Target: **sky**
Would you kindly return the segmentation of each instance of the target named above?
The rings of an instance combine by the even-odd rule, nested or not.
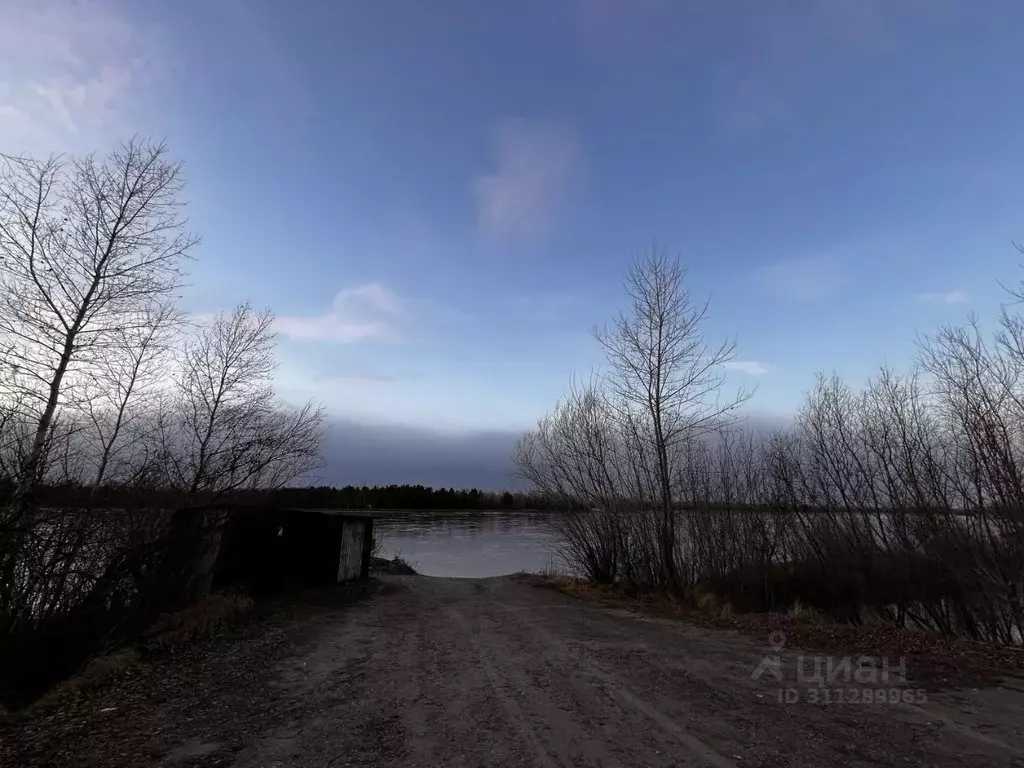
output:
[[[686,263],[693,296],[711,299],[707,337],[739,340],[729,383],[758,388],[748,410],[757,418],[784,419],[793,413],[819,370],[862,381],[882,364],[901,366],[913,355],[916,336],[974,313],[990,321],[1003,297],[998,282],[1018,281],[1024,195],[1024,102],[1020,98],[1022,4],[1008,0],[840,0],[794,1],[576,0],[385,0],[133,0],[0,0],[0,152],[100,152],[133,133],[164,138],[185,165],[191,227],[203,237],[184,300],[195,315],[214,313],[246,299],[277,312],[280,395],[288,401],[321,400],[331,414],[327,480],[500,485],[514,439],[552,407],[573,376],[587,376],[601,361],[590,332],[623,307],[622,278],[631,261],[657,242]],[[359,444],[403,453],[392,476],[359,453]]]

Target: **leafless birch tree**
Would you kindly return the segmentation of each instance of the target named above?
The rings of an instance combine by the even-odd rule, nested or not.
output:
[[[735,358],[736,341],[708,344],[703,331],[710,304],[694,302],[686,282],[686,269],[663,249],[656,248],[634,263],[625,281],[629,307],[609,327],[595,332],[608,360],[607,384],[612,400],[621,414],[640,419],[650,432],[658,493],[656,503],[661,515],[661,555],[664,583],[669,589],[678,586],[675,568],[676,504],[673,483],[678,468],[674,459],[682,446],[735,421],[737,410],[751,395],[741,389],[732,395],[724,395],[724,365]]]

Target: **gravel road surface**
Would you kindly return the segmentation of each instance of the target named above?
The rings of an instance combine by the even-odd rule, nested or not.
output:
[[[511,766],[561,767],[774,766],[1024,766],[1024,684],[1013,679],[989,688],[920,693],[911,683],[898,703],[876,703],[872,686],[838,682],[829,685],[830,704],[818,688],[796,685],[796,652],[779,653],[782,683],[769,672],[754,680],[752,674],[771,650],[767,639],[636,614],[579,600],[511,578],[443,579],[418,576],[384,576],[371,596],[355,602],[326,596],[318,606],[288,605],[244,629],[241,637],[212,642],[164,665],[153,665],[63,711],[0,729],[0,766],[98,766],[372,767]],[[797,701],[787,701],[783,689],[795,689]]]
[[[823,703],[823,690],[814,704],[808,687],[797,688],[798,702],[779,702],[779,689],[795,686],[796,656],[781,654],[780,665],[788,680],[780,684],[772,675],[751,676],[770,648],[748,637],[599,607],[507,578],[468,580],[413,577],[388,577],[392,590],[354,607],[311,639],[309,646],[276,669],[276,694],[284,699],[307,699],[318,704],[305,719],[286,724],[256,741],[237,756],[235,766],[538,766],[588,766],[611,768],[622,766],[731,766],[1024,765],[1024,686],[972,691],[919,694],[910,686],[907,696],[915,703]]]

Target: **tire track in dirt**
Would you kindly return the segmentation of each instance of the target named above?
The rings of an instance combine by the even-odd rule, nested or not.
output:
[[[642,661],[619,654],[628,663],[611,667],[617,682],[628,681],[627,691],[661,689],[660,701],[670,709],[655,708],[674,722],[698,722],[703,731],[712,733],[716,746],[722,744],[722,723],[736,732],[727,749],[742,753],[744,764],[825,764],[839,756],[844,765],[889,763],[896,754],[905,762],[939,765],[1024,765],[1024,696],[1010,684],[997,689],[931,693],[926,705],[898,703],[875,707],[855,704],[816,705],[803,700],[796,704],[780,704],[770,686],[752,679],[751,672],[766,651],[755,639],[729,631],[720,631],[591,604],[577,610],[558,610],[558,601],[547,602],[548,611],[537,611],[533,600],[509,591],[506,599],[495,601],[543,634],[569,638],[567,646],[575,658],[599,657],[599,669],[607,670],[608,646],[614,646],[616,637],[648,645]],[[798,648],[783,653],[789,673],[796,669]],[[674,673],[686,675],[685,681],[669,682]],[[796,679],[782,685],[796,685]]]
[[[556,636],[545,628],[536,616],[531,616],[521,608],[495,600],[491,602],[502,612],[510,616],[520,625],[535,635],[548,650],[549,654],[555,655],[562,666],[573,667],[583,670],[588,677],[599,682],[611,697],[659,727],[670,743],[674,740],[691,755],[705,764],[717,768],[737,768],[736,763],[723,755],[637,694],[613,674],[605,670],[568,645],[564,639]],[[666,746],[664,737],[661,741]]]
[[[513,760],[519,745],[501,745],[494,725],[504,721],[500,705],[490,697],[475,664],[467,663],[466,642],[461,626],[450,620],[445,608],[468,584],[453,586],[454,594],[447,593],[444,599],[431,598],[424,604],[411,604],[415,618],[408,621],[404,630],[407,646],[415,650],[395,660],[396,674],[408,680],[401,689],[402,697],[396,704],[401,710],[406,733],[406,754],[409,764],[420,765],[450,764],[470,754],[488,753],[501,759]]]
[[[547,768],[679,768],[684,765],[723,768],[872,767],[881,765],[984,766],[1021,765],[1024,737],[1000,720],[996,732],[987,731],[991,709],[970,709],[973,734],[963,732],[964,711],[948,701],[928,723],[914,707],[873,708],[777,705],[749,675],[760,645],[748,637],[622,615],[507,579],[470,580],[392,577],[385,592],[321,624],[318,632],[278,663],[273,703],[284,715],[281,725],[247,746],[235,764],[239,768],[262,766],[395,768],[503,768],[508,765]],[[1002,690],[1003,715],[1023,711],[1024,693]],[[965,690],[963,701],[985,701]]]
[[[518,704],[507,692],[509,685],[506,678],[500,674],[483,651],[466,618],[457,609],[450,607],[445,609],[445,614],[464,630],[467,641],[487,679],[493,692],[508,716],[509,722],[525,741],[533,752],[538,765],[544,768],[556,768],[570,765],[563,756],[557,762],[546,750],[537,733],[524,715]]]

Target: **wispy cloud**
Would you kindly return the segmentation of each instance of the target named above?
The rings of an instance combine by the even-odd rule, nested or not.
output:
[[[391,290],[376,283],[341,290],[335,297],[329,310],[321,315],[308,317],[300,316],[279,316],[275,323],[276,330],[282,335],[296,339],[350,342],[393,339],[396,334],[396,323],[405,314],[404,302]]]
[[[953,304],[958,304],[967,303],[970,298],[967,293],[958,289],[948,291],[924,293],[918,294],[918,299],[922,301],[930,303]]]
[[[0,87],[0,139],[12,151],[51,151],[88,146],[94,132],[115,130],[131,88],[142,79],[154,47],[151,41],[108,1],[77,2],[73,0],[43,0],[31,4],[0,0],[0,12],[4,20],[0,27],[0,46],[6,62]]]
[[[728,24],[741,53],[720,60],[715,96],[719,116],[725,130],[737,138],[753,138],[773,129],[787,130],[799,125],[808,114],[816,114],[837,91],[842,92],[855,73],[859,76],[901,52],[909,34],[948,22],[956,15],[950,11],[955,4],[930,0],[905,0],[899,4],[884,0],[824,0],[812,4],[746,3],[741,11],[733,4],[708,4],[718,24]]]
[[[516,120],[502,123],[495,132],[495,167],[493,171],[475,178],[471,184],[476,200],[480,227],[493,234],[507,236],[541,236],[551,229],[579,167],[580,151],[572,132],[561,126]]]
[[[754,361],[734,360],[723,363],[723,367],[729,370],[735,370],[750,375],[757,376],[767,374],[770,370],[770,366],[765,363]]]
[[[785,260],[761,268],[753,275],[763,291],[783,298],[805,300],[818,299],[833,294],[842,287],[849,277],[846,262],[834,256],[816,256]]]

